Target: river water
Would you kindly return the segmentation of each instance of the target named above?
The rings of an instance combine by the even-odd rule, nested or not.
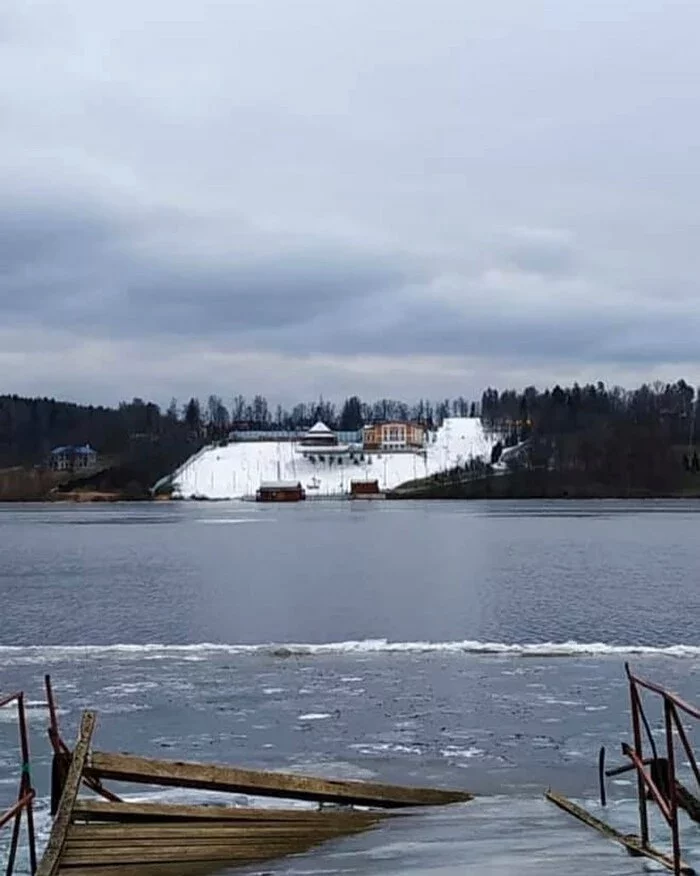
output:
[[[630,732],[623,662],[700,702],[698,502],[602,502],[393,503],[310,502],[290,507],[239,503],[0,506],[0,693],[23,687],[30,700],[33,758],[42,836],[47,834],[48,752],[42,682],[44,671],[54,677],[64,735],[72,740],[82,708],[99,710],[98,746],[178,759],[210,760],[339,776],[466,788],[480,795],[471,803],[392,820],[373,832],[329,844],[304,855],[264,865],[265,874],[639,874],[645,866],[545,802],[542,792],[551,785],[627,832],[635,831],[634,786],[627,776],[608,783],[609,805],[603,813],[597,798],[596,753],[605,743],[612,763]],[[13,799],[18,775],[14,719],[10,709],[0,712],[0,811]],[[700,838],[691,826],[683,831],[685,857],[700,864]],[[179,791],[154,791],[148,799],[192,799]],[[669,846],[662,824],[653,824],[659,846]],[[0,862],[9,837],[0,831]]]

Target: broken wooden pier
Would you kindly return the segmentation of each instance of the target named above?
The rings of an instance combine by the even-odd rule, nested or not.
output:
[[[78,737],[72,751],[60,736],[51,684],[47,675],[46,688],[50,721],[49,736],[53,749],[51,805],[53,819],[49,840],[41,861],[37,863],[31,804],[34,798],[29,769],[22,695],[16,695],[0,703],[18,702],[23,766],[17,804],[0,816],[0,827],[14,819],[10,861],[6,873],[12,875],[22,813],[27,817],[31,876],[191,876],[303,852],[322,842],[374,828],[392,810],[450,804],[472,799],[465,791],[397,786],[371,782],[338,780],[212,764],[164,760],[93,750],[96,715],[91,710],[82,713]],[[184,804],[127,801],[104,782],[210,791],[319,804],[314,808],[254,808],[234,805]]]

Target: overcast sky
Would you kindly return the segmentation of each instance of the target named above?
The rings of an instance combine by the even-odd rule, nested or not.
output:
[[[119,0],[4,0],[0,5],[0,391],[112,403],[138,394],[166,404],[171,396],[265,392],[274,402],[360,393],[363,397],[476,396],[488,384],[504,387],[589,379],[629,385],[654,378],[700,381],[700,182],[700,5],[694,0],[420,0]]]

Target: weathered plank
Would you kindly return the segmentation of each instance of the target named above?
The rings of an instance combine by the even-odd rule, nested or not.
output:
[[[62,866],[58,872],[58,876],[206,876],[222,869],[222,861],[198,861],[200,862],[177,863],[108,865],[96,867],[92,865],[67,867]]]
[[[94,752],[87,767],[87,772],[94,777],[144,784],[183,787],[295,799],[385,807],[421,806],[442,805],[470,800],[473,796],[463,791],[407,787],[357,781],[333,780],[290,774],[251,770],[207,764],[157,760],[130,755]]]
[[[63,848],[83,773],[96,720],[94,712],[86,711],[82,716],[78,738],[66,776],[62,792],[52,826],[48,844],[38,868],[36,876],[54,876],[58,869]]]
[[[58,876],[206,876],[222,869],[222,861],[201,861],[197,862],[179,863],[133,864],[94,866],[88,865],[84,867],[80,865],[69,867],[62,866],[58,872]]]
[[[290,842],[281,843],[261,842],[242,846],[220,845],[194,846],[190,845],[162,847],[157,845],[149,846],[135,846],[121,845],[109,848],[95,849],[74,848],[67,846],[62,855],[62,867],[87,866],[104,866],[112,864],[165,863],[207,861],[219,861],[240,864],[264,860],[301,852],[307,850],[318,843],[312,842]]]
[[[374,821],[380,817],[388,817],[388,813],[364,812],[348,809],[340,810],[290,809],[260,808],[212,805],[193,805],[150,803],[108,803],[103,801],[78,799],[74,807],[74,816],[90,823],[109,821],[128,822],[142,820],[153,822],[205,821],[264,822],[306,822],[324,819],[341,821],[346,819]]]
[[[545,794],[546,798],[562,809],[575,817],[585,824],[597,830],[610,839],[623,845],[629,853],[635,856],[643,856],[660,864],[670,870],[674,871],[674,863],[671,857],[650,846],[644,846],[639,837],[635,835],[623,834],[560,794],[549,789]],[[681,872],[687,876],[693,876],[695,870],[687,864],[681,862]]]
[[[98,828],[74,825],[69,829],[67,837],[69,844],[95,845],[124,841],[130,844],[138,844],[142,842],[180,843],[184,840],[188,842],[213,842],[224,841],[229,842],[246,841],[253,837],[262,840],[269,838],[305,838],[309,836],[335,836],[347,833],[365,831],[370,825],[365,822],[357,823],[347,822],[343,824],[314,824],[234,827],[225,825],[208,824],[191,827],[173,827],[169,825],[151,826],[132,825],[126,826],[106,826]]]

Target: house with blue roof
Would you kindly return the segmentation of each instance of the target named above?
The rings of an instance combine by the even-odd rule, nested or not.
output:
[[[97,466],[98,460],[97,451],[88,443],[82,446],[70,445],[56,447],[51,451],[49,459],[49,468],[54,471],[61,472],[71,472],[88,471]]]

